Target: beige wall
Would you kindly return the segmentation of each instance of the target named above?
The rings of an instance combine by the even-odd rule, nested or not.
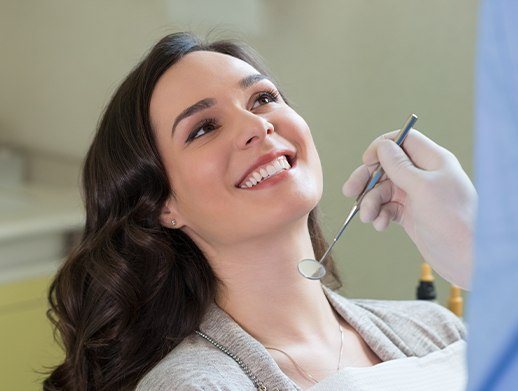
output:
[[[414,112],[420,116],[417,128],[456,154],[467,171],[471,174],[473,69],[477,3],[472,0],[446,1],[388,0],[310,1],[294,0],[220,1],[218,9],[213,1],[140,1],[136,0],[82,1],[59,0],[39,1],[0,0],[0,86],[0,144],[9,144],[31,152],[34,177],[53,179],[49,171],[37,167],[53,167],[62,160],[68,181],[74,184],[79,163],[86,151],[102,109],[117,84],[157,38],[169,32],[188,28],[205,34],[209,26],[219,25],[221,34],[245,38],[263,55],[297,110],[310,124],[324,168],[324,197],[321,205],[325,232],[332,237],[352,203],[341,195],[341,184],[360,162],[362,152],[371,140],[384,131],[398,128],[409,113]],[[349,228],[335,249],[346,287],[345,292],[352,296],[396,298],[413,298],[419,270],[419,256],[415,248],[397,226],[380,234],[357,220]],[[441,284],[441,301],[445,300],[445,284]]]

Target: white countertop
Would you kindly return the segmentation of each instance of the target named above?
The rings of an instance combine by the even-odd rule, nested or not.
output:
[[[52,187],[32,184],[22,186],[0,187],[0,284],[33,277],[53,274],[61,262],[65,249],[66,235],[71,232],[80,230],[84,225],[84,211],[78,188],[66,188]]]
[[[32,184],[16,187],[0,187],[0,246],[2,241],[56,231],[67,231],[80,228],[84,223],[84,211],[78,188],[54,188]]]

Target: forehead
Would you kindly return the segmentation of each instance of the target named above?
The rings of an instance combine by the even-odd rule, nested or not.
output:
[[[186,55],[165,73],[175,74],[174,79],[179,79],[185,77],[193,76],[203,81],[216,80],[223,78],[239,77],[246,74],[255,73],[259,73],[256,69],[245,61],[229,55],[216,52],[206,51],[195,51]]]
[[[249,64],[237,58],[221,53],[205,51],[196,51],[186,55],[180,60],[169,68],[161,77],[155,87],[151,101],[163,98],[170,99],[174,97],[177,100],[182,97],[181,101],[206,98],[209,93],[214,92],[218,88],[238,87],[238,81],[251,74],[259,73],[256,69]]]

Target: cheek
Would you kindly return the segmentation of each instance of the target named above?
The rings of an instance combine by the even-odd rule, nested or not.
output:
[[[310,198],[317,202],[321,199],[323,191],[323,174],[320,159],[309,127],[305,120],[296,112],[292,108],[287,108],[279,118],[279,131],[282,137],[288,140],[297,149],[298,159],[298,163],[301,166],[299,182],[306,197]]]
[[[310,136],[310,132],[309,127],[305,120],[295,111],[291,107],[287,107],[283,111],[280,116],[280,124],[282,129],[285,129],[289,132],[300,137],[305,137]]]
[[[286,129],[286,137],[290,138],[294,143],[299,153],[301,153],[303,158],[309,166],[319,173],[317,173],[320,177],[322,174],[322,168],[318,153],[309,127],[305,120],[293,110],[289,109],[284,118],[286,121],[284,129]]]
[[[289,107],[282,116],[279,128],[281,131],[282,135],[292,142],[297,149],[303,159],[305,159],[308,164],[315,163],[320,167],[320,163],[312,135],[309,127],[305,120],[296,112]]]
[[[304,152],[306,156],[306,160],[311,174],[315,180],[316,184],[316,189],[318,201],[322,198],[323,191],[323,174],[322,167],[319,155],[315,144],[309,127],[305,121],[300,116],[300,120],[305,126],[300,126],[301,137],[304,141]]]
[[[197,158],[176,162],[172,179],[173,187],[177,196],[178,206],[187,219],[191,219],[195,220],[200,218],[204,219],[217,218],[217,214],[221,211],[223,206],[229,202],[226,196],[225,186],[227,186],[225,177],[227,170],[225,160],[219,159],[215,156],[208,158],[206,154]]]

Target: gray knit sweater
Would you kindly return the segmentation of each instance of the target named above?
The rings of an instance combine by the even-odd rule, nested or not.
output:
[[[176,390],[183,391],[206,390],[222,391],[273,390],[300,390],[300,388],[284,374],[264,347],[244,330],[227,314],[214,303],[206,314],[199,328],[203,336],[195,333],[185,339],[149,372],[138,384],[137,391],[163,391]],[[435,351],[440,350],[455,342],[465,338],[465,327],[459,319],[446,309],[436,304],[420,301],[390,301],[347,299],[323,286],[327,299],[335,309],[361,336],[382,361],[386,361],[413,356],[421,357]]]

